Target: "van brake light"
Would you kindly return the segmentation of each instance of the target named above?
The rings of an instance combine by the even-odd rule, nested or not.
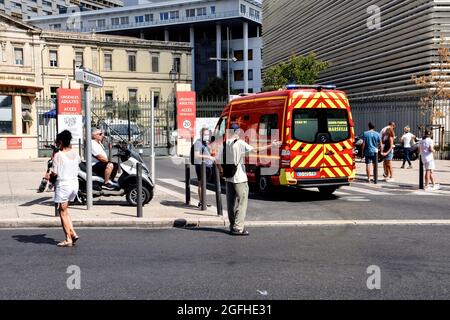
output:
[[[291,159],[291,155],[290,148],[288,145],[282,145],[280,153],[280,164],[281,168],[290,168]]]

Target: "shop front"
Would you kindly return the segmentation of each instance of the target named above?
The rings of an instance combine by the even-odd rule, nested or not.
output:
[[[22,159],[37,158],[38,154],[38,143],[36,119],[36,109],[35,107],[36,93],[42,90],[41,86],[33,84],[16,84],[0,82],[0,159]]]

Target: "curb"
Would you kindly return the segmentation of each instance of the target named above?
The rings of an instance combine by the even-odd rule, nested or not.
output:
[[[219,219],[169,219],[151,220],[147,219],[139,220],[103,220],[99,219],[85,220],[73,220],[74,227],[83,228],[131,228],[154,229],[182,228],[185,227],[225,227],[228,223],[223,219],[217,218]],[[58,217],[54,219],[38,219],[29,220],[21,219],[4,220],[0,221],[0,229],[31,228],[61,228],[61,223]]]
[[[189,219],[191,220],[181,219],[139,220],[103,220],[99,219],[97,220],[73,221],[75,227],[82,228],[102,228],[157,229],[186,228],[228,228],[228,222],[224,219]],[[283,221],[246,221],[246,227],[262,228],[265,227],[338,227],[361,226],[450,226],[450,219],[443,220],[321,220]],[[29,220],[22,220],[14,219],[0,221],[0,229],[53,228],[61,228],[60,220],[56,218],[51,220]]]

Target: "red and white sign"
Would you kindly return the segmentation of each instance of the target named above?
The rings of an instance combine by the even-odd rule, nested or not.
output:
[[[9,150],[13,150],[22,149],[22,138],[8,137],[7,138],[7,149]]]
[[[177,110],[178,138],[185,139],[190,139],[195,137],[196,123],[196,93],[191,91],[189,92],[177,92]]]
[[[77,89],[66,89],[59,88],[57,91],[57,97],[58,101],[57,105],[58,125],[58,133],[68,129],[72,134],[73,138],[72,143],[78,143],[78,139],[83,139],[82,107],[82,99],[81,90]]]

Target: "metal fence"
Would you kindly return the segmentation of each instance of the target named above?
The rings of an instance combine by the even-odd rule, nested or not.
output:
[[[373,98],[362,100],[350,100],[353,116],[355,123],[355,130],[357,135],[361,135],[366,130],[369,122],[374,123],[379,131],[393,120],[397,125],[396,136],[401,137],[404,126],[409,126],[414,134],[420,137],[426,128],[432,130],[435,142],[439,151],[437,156],[442,159],[450,159],[450,113],[449,109],[450,101],[443,100],[435,101],[434,108],[435,113],[441,115],[436,119],[431,121],[432,107],[425,110],[419,106],[420,96],[394,98],[390,97]]]
[[[144,148],[149,147],[151,143],[151,104],[149,100],[127,101],[103,101],[95,100],[91,102],[92,120],[92,126],[96,126],[101,128],[109,133],[109,137],[113,137],[114,140],[129,141]],[[161,100],[156,103],[154,112],[155,126],[155,147],[162,153],[168,153],[170,149],[175,143],[175,137],[172,135],[176,128],[176,119],[175,100],[169,100],[167,101]],[[55,140],[57,131],[56,106],[54,100],[50,99],[44,100],[37,100],[36,104],[38,119],[38,147],[40,156],[47,156],[50,149],[46,146]],[[221,99],[206,99],[197,101],[197,118],[218,118],[228,101]]]

